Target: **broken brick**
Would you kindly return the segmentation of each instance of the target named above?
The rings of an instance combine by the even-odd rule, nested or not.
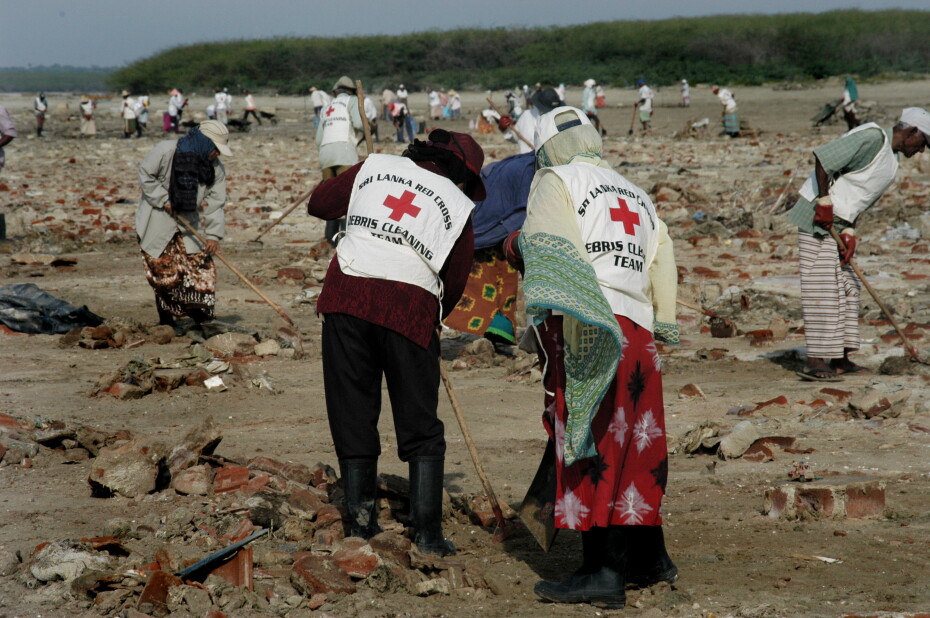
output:
[[[698,384],[690,383],[684,386],[680,389],[678,394],[679,398],[692,398],[699,397],[704,400],[705,394]]]
[[[410,557],[409,553],[412,548],[412,541],[406,537],[392,532],[383,532],[376,535],[369,540],[370,547],[380,556],[384,559],[389,559],[406,568],[410,568]]]
[[[362,579],[366,578],[382,563],[381,559],[368,543],[361,539],[351,538],[344,540],[341,548],[332,555],[333,559],[341,570],[351,577]]]
[[[291,267],[287,268],[282,268],[277,271],[277,278],[280,280],[287,280],[301,282],[306,278],[306,273],[298,268]]]
[[[250,472],[248,468],[237,466],[228,466],[216,470],[213,484],[215,494],[220,494],[235,491],[246,485],[249,481]]]
[[[305,555],[293,563],[291,581],[306,595],[310,595],[322,593],[346,593],[350,594],[356,592],[356,585],[348,575],[340,569],[338,565],[332,557],[316,555]]]
[[[318,509],[316,521],[318,527],[325,527],[331,524],[342,520],[342,516],[340,511],[335,505],[327,504]]]
[[[885,507],[885,481],[878,479],[853,475],[841,475],[806,483],[786,482],[765,491],[764,512],[771,517],[780,517],[788,519],[807,519],[830,518],[834,519],[875,517],[882,515]]]

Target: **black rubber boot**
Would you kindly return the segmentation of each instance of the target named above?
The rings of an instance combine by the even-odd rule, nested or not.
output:
[[[625,604],[624,579],[623,575],[626,561],[625,538],[615,527],[609,528],[595,528],[582,532],[583,558],[582,567],[562,582],[539,581],[533,590],[544,600],[559,603],[587,603],[607,609],[622,609]]]
[[[444,538],[441,526],[444,457],[415,457],[409,461],[410,491],[410,518],[415,531],[414,541],[421,553],[441,556],[454,555],[457,549],[451,542]]]
[[[645,588],[662,582],[673,583],[678,580],[678,569],[672,561],[667,552],[664,540],[664,534],[661,526],[624,526],[623,530],[627,538],[627,544],[629,556],[625,573],[627,585],[638,588]]]
[[[347,536],[360,537],[367,540],[382,531],[377,522],[377,459],[347,459],[339,461],[345,497]]]

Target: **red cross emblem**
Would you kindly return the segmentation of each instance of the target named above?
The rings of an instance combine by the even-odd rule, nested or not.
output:
[[[393,210],[388,218],[399,222],[405,214],[416,218],[422,209],[414,205],[413,200],[416,194],[405,190],[400,198],[388,195],[382,204]]]
[[[325,113],[325,114],[328,118],[332,113],[334,111],[334,107],[332,106],[330,106]]]
[[[624,199],[618,198],[619,208],[609,210],[611,220],[623,223],[625,233],[629,235],[635,235],[635,225],[641,225],[639,213],[631,212]]]

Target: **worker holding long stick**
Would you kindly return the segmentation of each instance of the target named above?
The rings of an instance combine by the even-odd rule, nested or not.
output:
[[[308,214],[328,220],[346,217],[347,228],[329,268],[316,310],[324,316],[322,347],[325,394],[329,423],[344,484],[349,534],[367,539],[378,532],[376,492],[377,462],[381,449],[377,426],[380,412],[382,375],[386,380],[395,423],[399,458],[409,464],[414,541],[424,553],[448,555],[456,550],[443,536],[440,522],[445,448],[444,427],[437,415],[440,369],[438,329],[440,317],[448,314],[460,298],[471,268],[474,240],[471,219],[473,202],[486,196],[479,173],[485,156],[480,146],[467,134],[434,130],[427,141],[416,140],[400,156],[376,154],[316,188],[308,202]]]
[[[649,585],[677,579],[677,570],[665,550],[660,509],[666,485],[667,458],[661,371],[655,341],[679,343],[675,312],[677,273],[672,242],[647,193],[613,170],[601,157],[602,139],[582,109],[562,106],[541,117],[535,140],[539,168],[529,193],[525,225],[505,241],[504,250],[516,263],[525,265],[524,294],[545,361],[545,412],[542,419],[556,450],[555,528],[581,530],[583,557],[580,569],[562,581],[539,581],[534,591],[545,600],[563,603],[592,603],[615,609],[625,605],[625,584]]]
[[[859,216],[878,201],[894,180],[898,169],[898,152],[909,158],[924,150],[930,140],[930,114],[922,108],[904,108],[898,123],[892,129],[884,130],[874,123],[861,125],[841,138],[814,149],[815,170],[800,189],[800,197],[788,216],[789,221],[798,226],[801,292],[807,350],[807,366],[798,376],[808,381],[835,381],[842,375],[868,372],[849,357],[860,348],[859,321],[861,282],[850,263],[856,248],[855,226]],[[838,232],[845,249],[831,236],[830,229]]]
[[[156,145],[140,163],[139,172],[142,194],[135,218],[136,230],[142,251],[146,276],[155,293],[159,324],[173,326],[180,335],[183,331],[176,322],[176,318],[188,316],[198,323],[214,319],[216,268],[212,257],[225,233],[224,205],[227,199],[225,170],[219,159],[220,155],[233,156],[228,144],[228,129],[216,120],[207,120],[179,140],[165,140]],[[195,230],[202,233],[201,238],[181,226],[175,217],[184,219]]]

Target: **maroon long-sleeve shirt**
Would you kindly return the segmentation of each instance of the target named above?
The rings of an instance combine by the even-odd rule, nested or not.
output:
[[[328,268],[324,285],[317,304],[318,314],[341,313],[351,315],[397,332],[426,349],[438,324],[439,302],[434,295],[419,286],[392,280],[361,277],[343,274],[338,263],[338,257],[334,256]],[[471,219],[469,219],[440,272],[443,285],[442,314],[447,316],[458,302],[464,290],[472,265],[474,249],[474,235]],[[355,180],[362,163],[358,163],[338,176],[319,185],[314,191],[308,203],[308,214],[331,221],[346,216]],[[418,167],[445,177],[439,167],[429,162],[417,162]]]

